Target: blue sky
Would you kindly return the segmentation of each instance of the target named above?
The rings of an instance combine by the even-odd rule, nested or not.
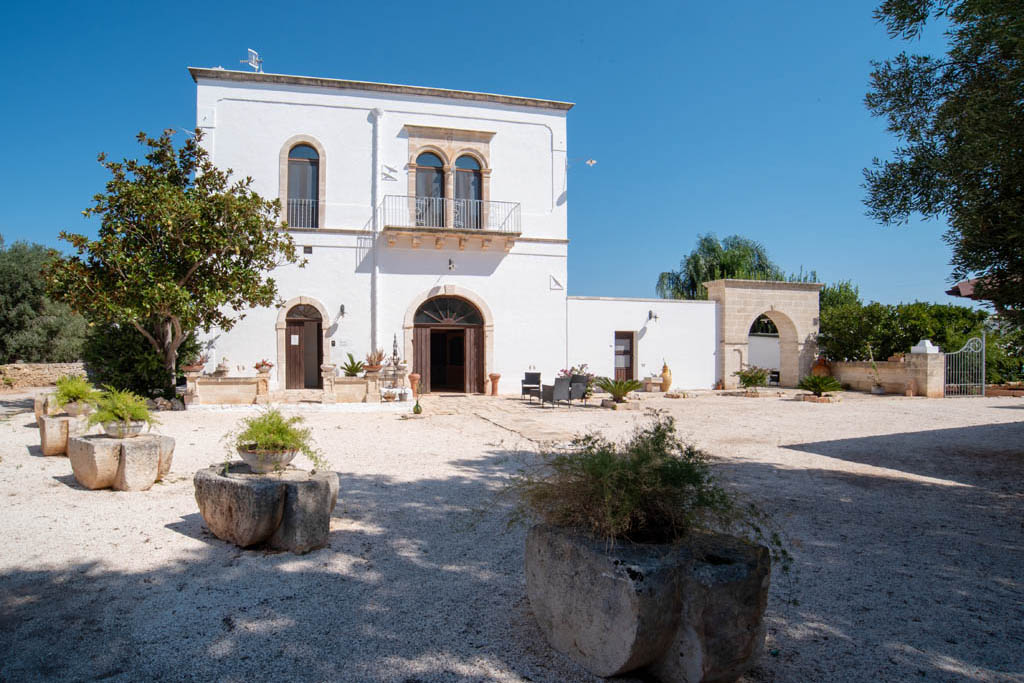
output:
[[[0,108],[6,160],[0,166],[4,210],[0,230],[7,242],[24,239],[57,246],[60,229],[89,232],[92,226],[79,215],[107,179],[94,157],[102,150],[114,157],[139,154],[133,134],[194,125],[195,90],[186,65],[238,67],[249,46],[262,52],[266,71],[496,92],[577,102],[569,119],[570,181],[570,294],[651,297],[658,274],[675,266],[694,246],[698,233],[739,234],[764,242],[774,260],[788,270],[815,269],[822,281],[854,280],[864,297],[889,303],[916,300],[947,302],[949,248],[942,242],[944,223],[916,222],[901,228],[882,228],[864,215],[861,169],[875,156],[886,157],[894,145],[882,121],[871,118],[862,104],[872,60],[890,56],[904,48],[871,19],[875,2],[771,2],[740,0],[728,3],[462,3],[242,3],[17,3],[7,9],[0,36],[6,106]],[[934,31],[913,49],[941,50],[941,35]]]

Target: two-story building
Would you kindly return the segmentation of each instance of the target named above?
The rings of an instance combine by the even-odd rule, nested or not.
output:
[[[288,227],[308,263],[305,267],[287,266],[274,271],[284,306],[250,311],[231,331],[210,336],[214,360],[248,368],[264,357],[276,363],[270,380],[278,390],[317,388],[322,364],[343,363],[348,352],[358,360],[375,347],[390,352],[394,338],[426,391],[484,392],[492,372],[507,378],[502,391],[516,391],[523,371],[540,370],[546,382],[567,366],[586,362],[598,374],[637,378],[660,372],[663,361],[670,363],[679,387],[710,387],[724,375],[721,316],[717,303],[567,297],[568,202],[566,122],[572,103],[432,88],[191,67],[197,87],[197,122],[215,165],[254,179],[254,191],[280,200]]]

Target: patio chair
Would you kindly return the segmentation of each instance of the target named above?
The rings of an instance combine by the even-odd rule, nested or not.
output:
[[[555,380],[555,385],[542,385],[542,407],[545,402],[551,402],[554,408],[559,401],[565,401],[571,408],[570,395],[570,377],[560,377]]]
[[[586,394],[589,381],[588,377],[584,375],[572,375],[570,381],[570,404],[572,400],[580,400],[586,405]]]
[[[537,372],[525,372],[524,378],[521,382],[521,397],[526,396],[532,401],[533,396],[540,397],[541,383],[541,373]]]
[[[769,373],[768,386],[780,386],[780,371],[776,370],[772,370]]]

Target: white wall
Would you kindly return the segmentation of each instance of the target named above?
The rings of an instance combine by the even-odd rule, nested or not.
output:
[[[747,364],[767,369],[780,370],[780,356],[779,337],[775,335],[760,335],[750,334],[748,338],[748,355]]]
[[[650,299],[615,299],[600,297],[568,297],[569,364],[587,363],[591,371],[601,376],[614,376],[614,331],[636,331],[637,379],[661,374],[663,361],[667,362],[673,374],[673,389],[711,389],[716,381],[717,323],[715,302]],[[657,320],[647,320],[651,310],[657,316]]]

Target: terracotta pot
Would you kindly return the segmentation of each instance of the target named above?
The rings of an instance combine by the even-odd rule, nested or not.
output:
[[[364,370],[368,373],[374,373],[378,372],[382,369],[382,365],[376,364],[378,365],[364,365]]]
[[[672,374],[670,369],[667,365],[667,363],[664,363],[662,373],[661,391],[666,392],[671,388],[672,378]]]
[[[414,399],[419,397],[419,383],[421,376],[419,373],[410,373],[408,376]]]
[[[491,381],[491,389],[490,396],[498,396],[498,383],[500,379],[501,375],[500,373],[490,373],[489,377]]]
[[[205,366],[204,364],[191,364],[182,366],[182,370],[185,372],[199,372],[203,370]]]
[[[813,365],[811,369],[811,375],[816,376],[828,376],[832,374],[830,364],[827,360],[819,357]]]

